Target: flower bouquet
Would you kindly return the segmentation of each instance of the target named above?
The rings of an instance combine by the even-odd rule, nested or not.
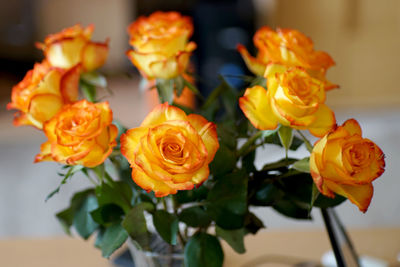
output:
[[[325,103],[327,92],[339,86],[326,80],[326,71],[336,63],[326,52],[314,50],[312,40],[296,30],[261,27],[254,36],[254,44],[258,51],[257,57],[252,57],[245,47],[239,44],[237,48],[247,66],[254,76],[240,76],[246,86],[243,90],[234,89],[222,75],[219,83],[207,97],[202,96],[195,84],[200,80],[190,69],[190,57],[197,45],[189,40],[193,32],[192,19],[175,12],[157,12],[147,17],[140,17],[128,27],[131,48],[126,55],[139,70],[147,83],[147,90],[157,90],[160,102],[144,119],[141,125],[129,129],[114,119],[108,102],[102,102],[97,96],[97,89],[107,87],[106,79],[96,70],[105,63],[109,49],[108,42],[91,42],[92,26],[84,28],[78,25],[48,36],[43,43],[36,45],[44,51],[45,59],[26,74],[25,78],[12,89],[12,101],[6,107],[17,110],[14,125],[31,125],[42,131],[48,139],[41,147],[34,162],[55,161],[62,165],[60,186],[48,195],[48,199],[59,191],[61,186],[76,173],[81,172],[93,183],[93,187],[74,194],[68,207],[56,215],[68,234],[72,227],[84,240],[95,234],[95,246],[101,249],[103,257],[108,257],[128,240],[135,249],[157,253],[152,244],[154,236],[167,245],[169,254],[182,254],[185,266],[222,266],[224,257],[220,242],[222,238],[238,253],[245,253],[244,238],[247,234],[256,234],[265,225],[250,209],[257,206],[269,207],[284,215],[297,219],[311,219],[310,212],[314,207],[324,209],[336,206],[348,199],[363,212],[367,212],[373,193],[372,181],[384,172],[384,154],[374,142],[363,137],[360,125],[354,118],[337,125],[334,113]],[[268,145],[281,146],[283,159],[273,162],[263,162],[261,169],[255,166],[257,151],[268,149]],[[178,101],[183,92],[197,96],[197,105],[186,105]],[[310,153],[308,158],[292,158],[290,152],[304,145]],[[313,146],[306,138],[305,130],[318,139]]]

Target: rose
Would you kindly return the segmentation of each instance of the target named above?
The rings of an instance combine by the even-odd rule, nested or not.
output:
[[[166,103],[157,106],[145,119],[140,127],[129,130],[121,136],[121,152],[127,159],[131,165],[132,169],[132,178],[139,186],[148,191],[154,191],[156,196],[159,197],[177,193],[178,190],[190,190],[196,185],[203,183],[209,176],[209,169],[208,165],[213,159],[215,154],[219,147],[215,124],[206,120],[202,116],[194,114],[186,115],[181,109],[171,106]]]
[[[188,41],[193,32],[193,27],[191,19],[176,12],[156,12],[148,17],[140,17],[127,28],[130,36],[130,43],[133,48],[126,53],[132,62],[141,72],[147,79],[160,78],[168,79],[176,77],[183,73],[187,67],[191,53],[196,48],[196,44]]]
[[[85,28],[84,28],[78,24],[65,29],[58,33],[49,35],[45,39],[44,43],[37,43],[37,47],[43,50],[46,58],[52,66],[63,68],[69,68],[77,64],[81,63],[83,71],[88,72],[96,69],[102,66],[106,61],[108,54],[108,41],[102,43],[90,41],[94,28],[93,24]]]
[[[283,125],[302,130],[307,129],[315,136],[321,137],[334,128],[336,124],[334,113],[324,104],[325,100],[325,96],[324,83],[319,80],[312,77],[302,68],[296,67],[288,70],[282,73],[278,73],[268,78],[267,83],[268,91],[260,86],[255,86],[246,90],[244,96],[239,99],[239,105],[245,115],[256,128],[263,130],[271,130],[277,128],[279,122]]]
[[[238,44],[238,49],[250,71],[259,76],[263,76],[267,77],[275,74],[276,67],[272,66],[277,64],[285,67],[303,67],[312,76],[326,83],[325,90],[336,88],[337,86],[326,80],[325,76],[327,69],[336,64],[332,58],[325,52],[314,50],[312,40],[298,31],[290,29],[282,29],[278,28],[276,32],[268,27],[264,26],[257,31],[253,37],[253,41],[258,51],[257,58],[251,56],[244,46]]]
[[[43,123],[50,119],[60,110],[63,105],[76,101],[78,97],[78,89],[80,68],[79,64],[68,70],[51,67],[45,60],[41,63],[36,63],[33,69],[28,72],[22,81],[12,88],[11,103],[7,104],[7,109],[18,109],[19,111],[15,114],[14,125],[32,125],[40,129],[43,127]]]
[[[326,135],[315,144],[310,157],[310,169],[311,175],[317,187],[322,194],[333,198],[336,193],[347,198],[353,203],[358,206],[362,212],[366,212],[369,206],[373,193],[372,181],[379,177],[384,171],[385,164],[384,155],[380,148],[372,141],[362,137],[361,129],[357,121],[353,119],[349,119],[340,127],[333,132]]]
[[[35,162],[48,161],[56,161],[64,164],[73,165],[82,165],[88,167],[94,167],[102,163],[112,151],[113,147],[117,144],[115,140],[119,131],[116,126],[112,124],[112,112],[107,102],[97,103],[95,104],[84,100],[72,104],[64,106],[60,112],[50,120],[44,124],[44,132],[49,140],[41,145],[41,152],[35,157]]]

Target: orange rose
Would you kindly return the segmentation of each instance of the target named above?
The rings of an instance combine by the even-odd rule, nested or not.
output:
[[[44,43],[38,43],[37,47],[43,50],[47,59],[52,66],[63,68],[69,68],[79,63],[82,65],[83,71],[88,72],[96,69],[102,66],[106,61],[108,54],[108,41],[101,43],[90,41],[94,28],[93,24],[83,29],[81,25],[77,24],[72,27],[65,29],[58,33],[47,36]]]
[[[7,109],[18,109],[19,111],[15,114],[14,125],[32,125],[40,129],[43,127],[43,123],[50,119],[60,110],[63,105],[76,101],[78,97],[78,89],[80,73],[80,66],[78,65],[68,70],[63,70],[58,68],[50,67],[46,60],[41,63],[36,63],[33,69],[28,72],[22,81],[12,88],[12,102],[7,105]]]
[[[290,29],[282,29],[278,28],[276,32],[266,26],[259,29],[254,36],[253,41],[258,51],[257,58],[251,56],[244,46],[239,45],[238,49],[250,71],[259,76],[269,76],[274,74],[275,67],[267,68],[267,66],[276,64],[285,66],[286,68],[291,67],[303,67],[312,76],[326,82],[325,90],[338,87],[325,80],[325,74],[327,69],[336,64],[332,58],[325,52],[314,50],[312,40],[298,31]]]
[[[189,190],[205,181],[209,175],[209,169],[208,165],[213,159],[215,154],[219,147],[215,124],[206,120],[202,116],[194,114],[186,115],[181,109],[171,106],[166,103],[157,106],[145,119],[140,127],[129,130],[121,136],[121,153],[127,158],[131,165],[132,169],[132,178],[139,186],[148,191],[154,191],[157,197],[162,197],[171,194],[175,194],[179,190]]]
[[[191,19],[176,12],[156,12],[148,17],[140,17],[129,26],[128,30],[130,37],[130,43],[133,47],[133,50],[130,50],[126,53],[132,62],[141,72],[147,79],[160,78],[168,79],[176,77],[185,71],[189,62],[191,52],[196,48],[196,44],[188,41],[193,32],[193,27]]]
[[[336,122],[334,114],[325,104],[325,96],[324,83],[310,76],[304,69],[298,67],[290,69],[285,72],[276,74],[268,78],[267,83],[268,91],[260,86],[255,86],[247,89],[243,97],[239,98],[239,103],[240,107],[246,116],[256,128],[263,130],[271,130],[276,128],[279,123],[283,125],[302,130],[307,129],[314,135],[318,137],[322,137],[336,126]]]
[[[61,111],[44,125],[44,132],[49,140],[41,145],[41,152],[35,157],[35,162],[48,161],[56,161],[64,164],[73,165],[82,165],[88,167],[94,167],[102,163],[112,151],[113,147],[117,144],[115,140],[119,131],[116,126],[112,124],[112,112],[107,102],[98,103],[94,104],[85,100],[80,101],[63,107]]]
[[[372,181],[379,177],[384,171],[385,164],[384,155],[380,148],[370,140],[362,137],[361,128],[355,119],[349,119],[340,127],[325,136],[315,144],[310,159],[310,170],[314,181],[319,190],[322,194],[333,198],[335,193],[343,196],[359,207],[362,212],[366,212],[369,206],[373,193]]]

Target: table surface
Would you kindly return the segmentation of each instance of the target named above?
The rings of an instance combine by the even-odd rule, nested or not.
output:
[[[246,253],[242,255],[237,254],[224,243],[225,258],[224,267],[245,267],[278,266],[277,264],[269,264],[265,262],[278,261],[313,261],[318,262],[323,254],[330,249],[329,241],[326,233],[322,230],[265,230],[254,236],[250,235],[245,238]],[[47,239],[16,239],[0,240],[0,266],[11,267],[55,267],[73,266],[98,267],[111,267],[112,265],[110,261],[101,257],[100,251],[93,247],[93,241],[84,241],[77,237],[72,238],[64,236]],[[397,258],[400,252],[400,228],[375,228],[371,229],[355,229],[349,231],[357,252],[361,255],[367,255],[385,260],[392,266],[400,266]]]

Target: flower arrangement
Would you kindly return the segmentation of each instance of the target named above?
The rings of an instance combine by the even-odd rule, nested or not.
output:
[[[152,222],[155,232],[167,243],[181,250],[186,266],[222,266],[224,257],[219,239],[225,240],[237,253],[245,253],[243,239],[246,234],[255,234],[265,225],[249,208],[256,206],[270,207],[282,214],[297,219],[309,219],[313,207],[324,209],[338,205],[348,199],[363,212],[367,212],[373,193],[372,181],[383,173],[385,165],[383,153],[375,143],[363,137],[360,125],[355,119],[350,119],[338,126],[333,112],[325,103],[328,91],[338,86],[325,79],[327,70],[335,64],[329,54],[314,49],[312,40],[296,30],[261,27],[254,36],[254,44],[258,51],[257,57],[251,56],[244,46],[239,44],[237,48],[254,77],[242,77],[248,88],[239,92],[221,76],[221,82],[206,99],[195,86],[196,77],[188,71],[191,53],[196,49],[196,44],[189,40],[193,32],[192,19],[175,12],[157,12],[147,17],[140,17],[128,27],[131,49],[126,54],[148,82],[149,90],[156,89],[161,103],[148,114],[139,127],[128,129],[113,118],[112,110],[107,102],[99,102],[95,89],[106,86],[106,79],[96,70],[105,63],[108,52],[108,41],[101,43],[90,41],[94,26],[84,28],[77,25],[47,37],[38,47],[44,51],[45,59],[26,74],[25,78],[12,89],[12,100],[6,108],[17,109],[14,125],[31,125],[42,131],[49,140],[41,145],[34,162],[53,161],[62,164],[61,185],[77,172],[82,172],[95,186],[74,195],[69,207],[56,215],[69,234],[72,227],[85,239],[95,234],[97,247],[101,249],[103,256],[108,257],[129,238],[141,249],[150,250]],[[262,168],[254,167],[256,152],[267,144],[282,146],[283,158],[275,162],[265,162]],[[198,97],[199,107],[185,106],[176,102],[185,89]],[[305,144],[311,156],[300,159],[290,157],[290,152]],[[319,140],[312,146],[303,133],[304,129]],[[59,187],[47,197],[60,191]]]

